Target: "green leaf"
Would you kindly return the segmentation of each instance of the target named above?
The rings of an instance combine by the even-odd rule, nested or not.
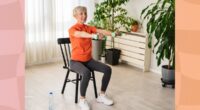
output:
[[[152,38],[151,33],[148,37],[148,47],[151,48],[152,48]]]
[[[144,13],[144,11],[145,13],[147,9],[150,9],[148,8],[156,3],[151,3],[151,4],[146,7],[146,8],[142,10],[141,14],[141,18],[142,16]]]

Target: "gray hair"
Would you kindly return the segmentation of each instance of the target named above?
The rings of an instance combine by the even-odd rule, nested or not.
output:
[[[87,12],[87,8],[84,6],[76,6],[73,10],[73,16],[75,16],[76,15],[78,11],[82,11]]]

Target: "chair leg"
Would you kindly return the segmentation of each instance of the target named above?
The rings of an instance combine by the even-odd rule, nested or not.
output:
[[[80,74],[80,82],[82,80],[82,76]]]
[[[94,71],[92,71],[92,75],[94,88],[95,95],[96,99],[98,97],[97,93],[96,82]]]
[[[76,74],[76,83],[75,96],[75,103],[79,102],[78,101],[78,92],[79,80],[79,74]]]
[[[64,93],[66,84],[68,79],[69,73],[71,71],[68,70],[65,78],[62,90],[61,94],[62,93],[63,94]]]

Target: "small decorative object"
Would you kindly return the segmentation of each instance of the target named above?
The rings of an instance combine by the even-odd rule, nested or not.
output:
[[[131,29],[132,32],[137,32],[138,30],[138,28],[139,26],[137,21],[136,21],[132,24]]]

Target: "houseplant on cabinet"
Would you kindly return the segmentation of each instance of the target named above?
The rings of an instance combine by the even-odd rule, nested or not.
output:
[[[132,23],[131,30],[133,32],[137,32],[138,30],[139,25],[137,21],[136,21]]]
[[[153,47],[153,52],[154,51],[156,47],[157,50],[156,51],[157,65],[159,66],[164,58],[168,59],[168,65],[163,65],[162,68],[162,77],[163,87],[165,87],[165,84],[172,84],[173,88],[174,86],[175,74],[174,69],[175,71],[175,0],[159,0],[155,3],[153,3],[142,10],[141,17],[142,17],[147,20],[147,31],[149,35],[148,41],[149,40],[148,44],[149,48],[152,48]],[[152,39],[155,38],[156,40],[155,44],[153,45],[152,44]]]
[[[132,24],[129,23],[134,20],[132,18],[127,16],[127,11],[121,7],[121,6],[129,1],[130,0],[104,0],[104,1],[98,4],[96,4],[96,9],[94,13],[94,17],[92,21],[89,22],[89,24],[97,27],[112,31],[113,32],[117,31],[120,27],[124,27],[126,29],[130,31],[131,28],[130,28]],[[120,56],[121,51],[120,50],[115,48],[114,43],[115,45],[114,39],[116,38],[112,37],[111,40],[111,47],[110,49],[106,49],[106,62],[112,65],[114,65],[118,64],[118,63]]]

